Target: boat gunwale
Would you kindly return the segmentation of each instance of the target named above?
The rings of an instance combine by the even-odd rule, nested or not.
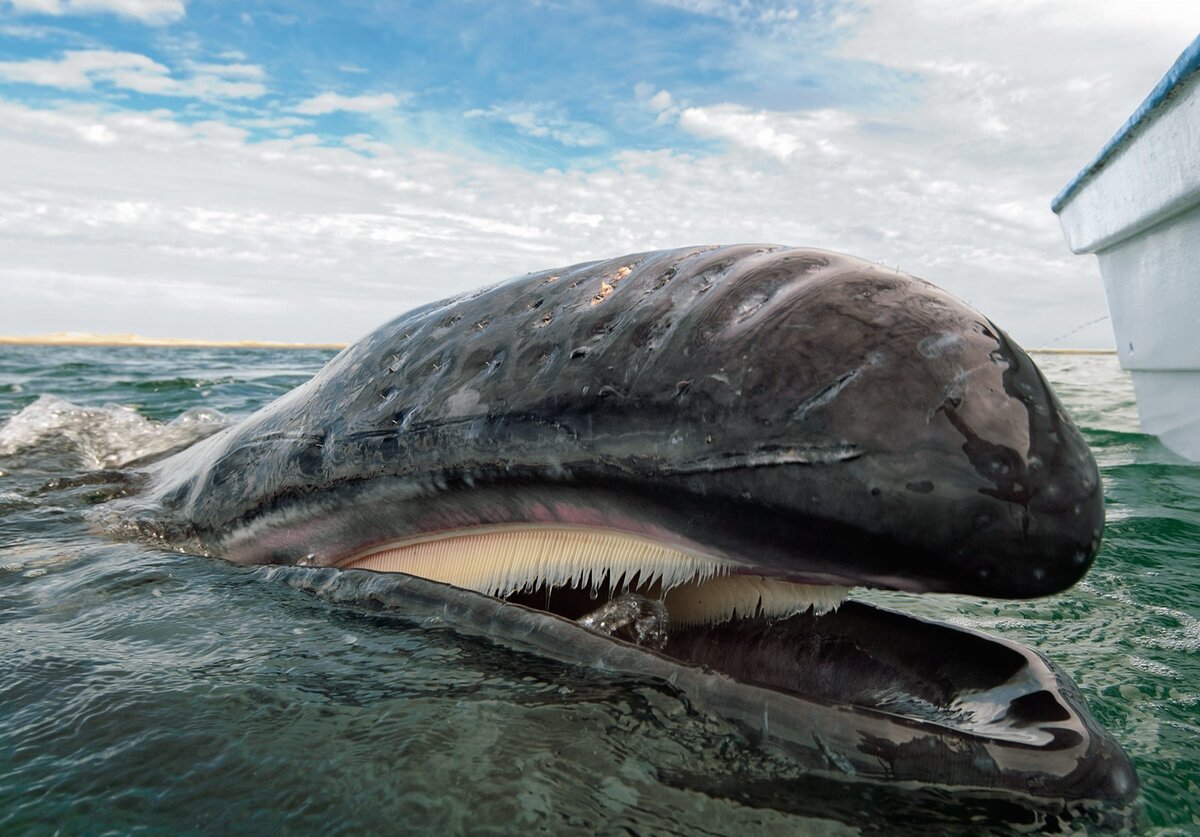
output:
[[[1058,215],[1084,186],[1106,167],[1112,158],[1137,138],[1143,128],[1174,100],[1176,92],[1200,72],[1200,36],[1196,37],[1183,51],[1172,66],[1139,106],[1096,155],[1051,201],[1051,210]]]

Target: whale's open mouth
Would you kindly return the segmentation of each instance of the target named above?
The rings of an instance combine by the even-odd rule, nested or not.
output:
[[[367,570],[384,585],[408,576],[452,585],[448,601],[478,593],[519,615],[519,636],[541,636],[555,648],[588,646],[577,636],[581,628],[638,646],[660,662],[640,663],[621,643],[602,653],[605,667],[672,665],[670,680],[701,671],[751,689],[737,700],[784,701],[763,715],[782,711],[798,729],[814,729],[797,753],[815,744],[815,760],[839,773],[868,776],[882,763],[893,778],[920,778],[927,772],[949,773],[964,785],[1061,797],[1125,798],[1133,785],[1124,767],[1099,780],[1078,773],[1078,757],[1111,749],[1060,674],[1034,651],[978,632],[846,600],[850,586],[828,583],[798,562],[790,575],[745,553],[735,557],[663,530],[630,532],[605,527],[516,521],[439,531],[374,544],[334,563],[343,570]],[[859,733],[834,745],[818,718],[832,709],[858,718]],[[754,698],[761,689],[772,698]]]
[[[691,704],[733,720],[753,738],[783,749],[815,776],[832,775],[849,781],[907,781],[913,791],[929,782],[956,787],[955,800],[1020,799],[1033,810],[1076,816],[1076,805],[1125,804],[1136,791],[1136,779],[1123,754],[1094,722],[1069,679],[1035,651],[1007,640],[847,599],[846,587],[800,583],[752,573],[755,568],[624,533],[574,527],[496,526],[375,545],[332,567],[277,567],[267,572],[296,587],[370,608],[405,606],[504,643],[628,675],[648,676],[683,690]]]
[[[609,529],[566,525],[507,524],[474,527],[377,544],[338,563],[342,569],[417,576],[573,621],[586,629],[656,651],[675,661],[709,670],[790,696],[835,703],[964,734],[1033,747],[1059,747],[1063,722],[1079,723],[1076,712],[1060,694],[1043,660],[1031,665],[1036,655],[985,635],[846,600],[850,586],[792,581],[764,567],[732,560],[678,537],[652,537]]]

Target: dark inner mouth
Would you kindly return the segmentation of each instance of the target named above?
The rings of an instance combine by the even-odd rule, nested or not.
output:
[[[680,626],[664,625],[661,635],[642,636],[633,620],[600,631],[625,641],[648,647],[679,662],[708,668],[743,682],[833,704],[847,704],[968,730],[1033,722],[1067,720],[1070,716],[1054,695],[1031,682],[1020,684],[1025,657],[1010,647],[977,634],[849,600],[836,609],[819,615],[810,610],[783,618],[756,616]],[[613,591],[607,583],[595,591],[577,588],[540,588],[507,596],[505,600],[586,624],[589,615],[630,595],[630,591]],[[632,598],[654,602],[655,589],[633,589]],[[1037,734],[1015,734],[1031,743]]]

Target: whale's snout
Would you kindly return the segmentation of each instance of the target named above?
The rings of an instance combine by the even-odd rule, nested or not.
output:
[[[975,561],[980,594],[1031,597],[1058,592],[1074,584],[1088,570],[1099,548],[1104,527],[1104,498],[1098,468],[1088,445],[1033,362],[1002,333],[996,330],[998,343],[994,356],[1002,367],[1000,386],[1012,419],[1007,442],[986,439],[974,433],[955,408],[946,408],[946,419],[962,437],[962,452],[972,467],[987,484],[976,488],[980,498],[970,521],[974,531],[955,552],[961,561]]]

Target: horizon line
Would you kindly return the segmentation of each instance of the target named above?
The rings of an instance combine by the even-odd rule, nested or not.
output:
[[[38,335],[0,335],[0,345],[86,346],[176,348],[320,349],[341,350],[352,344],[343,342],[296,342],[253,340],[217,340],[197,338],[165,338],[147,337],[131,333],[103,334],[93,334],[80,332],[57,332]],[[1073,348],[1042,348],[1024,349],[1029,354],[1096,355],[1116,355],[1116,349],[1079,347]]]

